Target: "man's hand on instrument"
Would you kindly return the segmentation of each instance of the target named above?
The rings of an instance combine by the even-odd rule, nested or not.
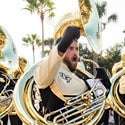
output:
[[[104,67],[101,67],[96,69],[97,71],[96,79],[97,78],[101,79],[101,81],[107,90],[107,92],[109,92],[110,91],[111,83],[107,72],[105,68]],[[108,93],[107,93],[107,94],[108,94]]]

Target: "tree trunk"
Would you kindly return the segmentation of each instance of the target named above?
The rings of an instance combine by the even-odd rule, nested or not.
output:
[[[34,45],[32,46],[33,52],[33,63],[35,63],[35,52],[34,54],[35,50]]]
[[[39,18],[41,18],[42,30],[42,58],[43,58],[45,54],[44,53],[44,15],[40,15],[42,16]]]
[[[93,50],[93,61],[97,63],[98,65],[98,56]],[[95,77],[96,73],[96,68],[97,68],[95,64],[93,64],[93,74]]]

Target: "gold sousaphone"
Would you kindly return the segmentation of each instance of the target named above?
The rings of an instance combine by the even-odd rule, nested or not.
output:
[[[67,27],[68,26],[76,26],[80,27],[81,35],[85,36],[87,38],[90,45],[95,52],[98,53],[100,52],[102,47],[101,34],[101,25],[99,21],[99,18],[96,6],[94,2],[94,0],[79,0],[79,11],[74,12],[70,12],[66,14],[60,19],[55,27],[54,34],[55,39],[56,41],[59,37],[63,36],[63,34],[65,30]]]
[[[121,77],[121,76],[125,75],[125,64],[124,66],[125,62],[125,47],[123,47],[121,51],[121,60],[119,62],[115,63],[113,67],[112,68],[112,75],[113,75],[111,79],[112,87],[111,85],[110,93],[108,97],[109,102],[111,107],[112,107],[114,111],[118,113],[118,114],[124,118],[125,118],[125,104],[123,104],[123,103],[119,94],[119,86],[120,82],[119,81]]]
[[[64,124],[66,125],[73,124],[77,125],[81,124],[88,125],[92,125],[97,124],[103,114],[105,106],[106,101],[105,100],[105,90],[100,87],[100,92],[101,90],[103,94],[99,96],[96,96],[96,98],[92,98],[93,93],[94,93],[98,90],[95,86],[89,91],[85,93],[81,93],[81,94],[67,101],[66,106],[58,110],[43,115],[39,114],[37,110],[34,105],[35,104],[34,91],[34,86],[36,86],[36,84],[33,78],[33,74],[35,70],[38,65],[38,63],[37,63],[24,73],[17,83],[14,90],[14,102],[17,113],[24,123],[28,125],[30,124],[34,125],[38,125],[42,124],[51,125]],[[79,0],[79,10],[80,12],[66,14],[57,24],[54,35],[56,41],[63,33],[67,26],[72,25],[79,26],[81,30],[81,35],[84,35],[88,40],[93,49],[97,52],[100,52],[101,44],[100,37],[101,39],[100,32],[100,26],[99,19],[97,11],[96,6],[93,0]],[[84,70],[80,67],[77,69],[79,70],[89,78],[93,78],[94,76],[89,73],[84,69]],[[55,116],[53,120],[54,121],[49,121],[49,117],[53,116],[54,115]],[[75,115],[79,115],[73,119],[69,120],[70,118],[68,117],[72,117],[77,116]],[[94,81],[96,82],[95,84],[99,81]],[[38,100],[41,101],[42,99]],[[77,114],[82,114],[80,115]]]
[[[16,66],[18,62],[18,58],[15,46],[11,37],[4,27],[0,26],[0,119],[3,118],[3,117],[11,112],[12,114],[13,105],[13,97],[12,99],[13,93],[13,87],[15,84],[14,80],[10,79],[12,78],[8,76],[13,72],[14,67]],[[14,115],[16,113],[14,112],[13,112]]]
[[[119,94],[118,95],[119,87],[119,82],[120,84],[119,80],[122,75],[125,75],[125,68],[123,68],[123,69],[119,71],[115,74],[114,74],[110,80],[112,84],[108,98],[109,103],[111,108],[116,112],[122,117],[125,118],[125,106],[121,100]]]

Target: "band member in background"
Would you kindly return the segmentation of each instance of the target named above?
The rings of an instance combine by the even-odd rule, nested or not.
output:
[[[0,83],[0,93],[3,92],[3,94],[1,94],[1,98],[3,95],[3,98],[7,98],[7,96],[10,96],[11,97],[13,93],[12,92],[14,89],[16,82],[8,76],[7,75],[5,71],[3,70],[5,69],[0,69],[0,80],[1,78]],[[2,124],[5,125],[9,124],[8,123],[9,118],[10,120],[11,125],[22,125],[22,123],[20,119],[19,119],[17,115],[13,114],[13,115],[8,114],[4,116],[1,120],[2,120]],[[6,95],[5,91],[8,91],[8,95]]]
[[[23,57],[19,57],[18,62],[18,67],[13,71],[11,77],[13,78],[10,78],[11,83],[8,85],[7,89],[11,89],[14,90],[15,85],[18,80],[25,71],[27,67],[27,63],[28,63],[26,59]],[[22,125],[22,121],[19,119],[18,115],[14,114],[15,115],[8,115],[10,114],[7,115],[1,119],[3,123],[3,125],[7,125],[8,123],[8,119],[10,119],[10,121],[11,125]],[[2,68],[3,69],[0,69],[1,73],[1,77],[2,77],[2,73],[3,74],[7,75],[7,73],[4,69],[6,68]],[[2,82],[0,85],[0,91],[1,89],[1,92],[4,87],[6,83],[6,79],[4,85]]]
[[[116,74],[118,71],[122,70],[125,66],[125,48],[124,46],[121,50],[121,60],[113,65],[112,70],[112,76]],[[122,78],[119,78],[119,82],[120,82],[119,86],[119,90],[118,93],[121,100],[124,105],[125,105],[125,74],[120,77]],[[115,125],[125,125],[125,118],[122,117],[114,111],[114,115]]]

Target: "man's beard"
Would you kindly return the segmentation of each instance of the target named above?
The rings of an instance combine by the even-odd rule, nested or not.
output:
[[[65,63],[72,73],[73,72],[76,70],[76,66],[73,66],[72,63],[69,59],[64,58],[63,62]]]

